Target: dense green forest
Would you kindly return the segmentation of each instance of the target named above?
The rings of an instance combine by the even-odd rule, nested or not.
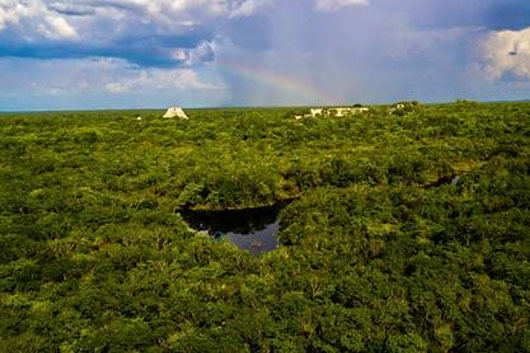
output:
[[[300,109],[235,109],[187,111],[190,121],[163,119],[160,111],[79,112],[0,115],[0,352],[197,352],[472,352],[530,352],[530,103],[479,103],[460,101],[452,104],[417,105],[393,112],[386,106],[371,107],[370,113],[341,117],[293,119]],[[225,241],[216,241],[189,228],[177,211],[188,208],[205,210],[256,207],[294,199],[281,213],[280,248],[256,257]]]

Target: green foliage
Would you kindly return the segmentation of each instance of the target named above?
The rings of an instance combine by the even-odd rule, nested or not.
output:
[[[403,114],[388,114],[388,107],[371,107],[370,113],[347,118],[293,119],[297,109],[255,109],[191,110],[189,121],[166,120],[156,111],[21,114],[1,115],[0,124],[0,352],[492,352],[530,352],[530,105],[524,103],[490,104],[462,101],[443,105],[408,104]],[[176,211],[183,208],[211,209],[252,207],[295,199],[281,214],[280,248],[257,258],[226,242],[215,241],[190,229]]]

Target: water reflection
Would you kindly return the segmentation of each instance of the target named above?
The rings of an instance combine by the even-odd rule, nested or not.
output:
[[[199,211],[185,210],[180,212],[185,221],[194,229],[200,231],[205,231],[214,238],[219,239],[227,238],[231,242],[243,250],[247,250],[256,255],[276,249],[279,245],[275,235],[280,229],[278,218],[280,212],[288,203],[281,203],[270,207],[265,207],[240,210],[206,211]]]

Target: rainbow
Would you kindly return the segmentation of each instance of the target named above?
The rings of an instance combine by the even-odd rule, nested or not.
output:
[[[286,75],[279,75],[271,71],[237,65],[224,64],[216,66],[219,71],[239,76],[285,92],[288,92],[299,95],[312,104],[336,104],[342,100],[342,97],[333,96],[323,90],[318,89],[304,81],[294,77]]]

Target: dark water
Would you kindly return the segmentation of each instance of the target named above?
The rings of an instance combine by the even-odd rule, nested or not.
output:
[[[208,232],[214,239],[222,239],[226,238],[231,242],[243,250],[247,250],[256,255],[276,249],[278,246],[278,242],[274,235],[279,231],[279,212],[289,203],[281,203],[274,206],[239,210],[207,211],[199,211],[185,210],[180,212],[185,221],[195,230]]]

